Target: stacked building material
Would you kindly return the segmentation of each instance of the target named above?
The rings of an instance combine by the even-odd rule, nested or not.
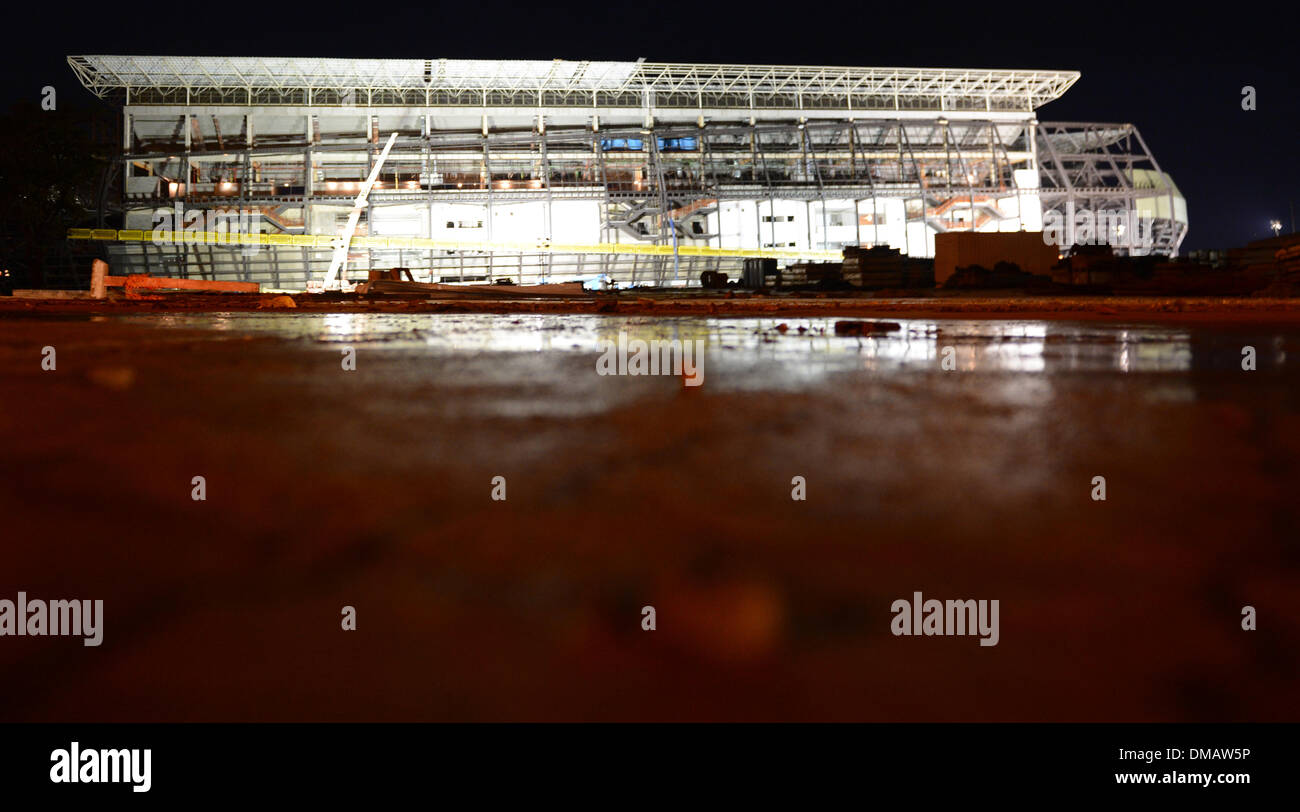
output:
[[[1054,267],[1052,277],[1055,282],[1076,287],[1091,287],[1098,290],[1122,295],[1185,296],[1237,296],[1248,295],[1268,285],[1276,275],[1275,264],[1254,262],[1248,265],[1218,264],[1208,261],[1171,260],[1157,256],[1115,256],[1107,246],[1075,246],[1070,255]]]
[[[780,284],[784,286],[814,285],[829,286],[837,286],[843,283],[843,267],[841,262],[802,262],[792,264],[782,271]]]
[[[850,246],[844,248],[843,277],[847,283],[869,290],[929,287],[934,287],[934,265],[929,259],[909,257],[897,249],[886,246],[876,246],[864,248]]]
[[[1277,275],[1280,280],[1287,281],[1300,282],[1300,241],[1296,244],[1279,250],[1275,255],[1277,267]]]
[[[1228,252],[1227,266],[1235,274],[1250,280],[1251,291],[1260,290],[1275,282],[1281,281],[1280,256],[1288,247],[1300,245],[1300,240],[1294,235],[1250,242],[1245,246],[1232,249]]]
[[[752,289],[758,289],[766,286],[768,277],[774,277],[777,285],[781,285],[781,277],[777,270],[775,258],[748,258],[743,261],[741,286]]]
[[[1300,246],[1300,235],[1290,234],[1251,242],[1244,246],[1228,250],[1228,264],[1238,267],[1247,267],[1253,265],[1271,265],[1279,259],[1279,253],[1295,246]]]
[[[1255,295],[1264,296],[1291,297],[1300,296],[1300,239],[1291,244],[1283,246],[1276,251],[1271,282],[1258,291]]]

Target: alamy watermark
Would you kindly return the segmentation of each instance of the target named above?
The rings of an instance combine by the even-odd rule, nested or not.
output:
[[[922,592],[914,592],[911,602],[905,599],[895,600],[891,605],[891,611],[894,615],[891,625],[891,633],[896,636],[954,636],[967,635],[980,637],[979,646],[997,646],[1000,638],[999,623],[999,600],[952,600],[942,601],[935,599],[923,600]]]
[[[0,636],[83,636],[83,646],[98,647],[103,641],[103,600],[28,600],[26,592],[18,592],[16,601],[0,598]]]
[[[243,255],[255,255],[260,249],[260,227],[261,213],[251,209],[186,209],[178,201],[172,208],[156,211],[153,216],[153,226],[150,237],[153,244],[161,246],[175,244],[205,242],[207,233],[216,233],[220,243],[233,242],[239,244]],[[243,235],[254,236],[254,240],[246,243],[239,240]]]
[[[151,788],[151,749],[107,749],[81,748],[79,742],[73,741],[68,748],[57,748],[50,753],[51,768],[49,775],[51,783],[123,783],[132,785],[133,792],[148,792]]]
[[[648,341],[640,339],[629,339],[625,331],[619,331],[617,342],[606,338],[598,341],[597,346],[602,353],[596,362],[596,370],[598,375],[673,375],[682,377],[687,387],[700,387],[704,381],[704,340],[699,340],[657,339]]]
[[[1154,245],[1154,218],[1138,214],[1135,210],[1119,211],[1097,211],[1083,209],[1075,212],[1072,219],[1057,210],[1049,210],[1043,213],[1043,239],[1046,244],[1067,248],[1077,245],[1108,245],[1112,247],[1149,251]]]

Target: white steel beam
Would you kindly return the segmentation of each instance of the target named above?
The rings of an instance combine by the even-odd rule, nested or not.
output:
[[[681,63],[512,60],[352,59],[260,57],[197,57],[82,55],[68,57],[68,63],[84,86],[101,97],[117,92],[155,103],[245,103],[282,94],[290,106],[298,96],[336,93],[390,94],[397,101],[370,102],[376,106],[407,106],[428,99],[431,106],[468,106],[474,104],[511,106],[537,106],[542,93],[548,97],[547,106],[628,107],[647,97],[673,100],[663,106],[794,109],[804,105],[822,108],[920,110],[989,108],[997,110],[1032,110],[1062,95],[1079,77],[1078,71],[697,64]]]
[[[369,175],[361,187],[343,232],[337,240],[329,268],[323,280],[323,285],[327,289],[337,286],[339,276],[345,269],[352,238],[358,225],[361,212],[367,208],[368,196],[397,137],[397,133],[393,132],[390,136]]]

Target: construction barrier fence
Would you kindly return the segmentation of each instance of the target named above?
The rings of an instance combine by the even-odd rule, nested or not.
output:
[[[740,258],[771,258],[781,260],[806,260],[832,261],[841,259],[841,251],[805,249],[742,249],[626,243],[572,244],[547,241],[452,241],[410,237],[354,236],[349,244],[352,250],[362,249],[473,252],[480,253],[628,254],[662,256]],[[291,246],[315,248],[333,248],[339,238],[329,235],[307,235],[196,231],[165,231],[98,229],[69,229],[68,239],[163,245],[198,244],[240,246]]]

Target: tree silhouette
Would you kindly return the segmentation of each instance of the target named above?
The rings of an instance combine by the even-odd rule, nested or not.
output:
[[[0,268],[9,271],[5,280],[14,287],[42,287],[50,258],[64,254],[67,228],[94,224],[103,174],[114,156],[110,139],[106,138],[103,111],[82,109],[44,111],[35,103],[18,103],[0,116]]]

